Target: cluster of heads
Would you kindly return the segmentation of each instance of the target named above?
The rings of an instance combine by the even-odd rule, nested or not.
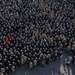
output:
[[[0,5],[0,74],[3,75],[7,75],[12,72],[13,73],[14,73],[17,66],[19,67],[24,64],[29,65],[30,70],[31,69],[36,66],[39,65],[45,66],[45,64],[47,64],[52,61],[55,61],[63,56],[63,51],[68,52],[72,61],[71,60],[72,64],[75,60],[75,6],[74,8],[75,0],[67,1],[61,0],[63,1],[57,0],[20,0],[1,0],[0,3],[1,7]],[[6,40],[9,39],[8,41]]]

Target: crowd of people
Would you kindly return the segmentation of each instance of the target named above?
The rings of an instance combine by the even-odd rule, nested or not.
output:
[[[38,65],[45,66],[45,64],[47,64],[52,61],[55,61],[63,56],[63,51],[68,52],[70,56],[69,57],[72,64],[75,60],[75,7],[74,7],[75,2],[74,0],[69,1],[63,0],[0,0],[0,75],[9,75],[10,73],[14,73],[17,66],[20,67],[20,66],[25,64],[29,65],[29,69],[33,69],[32,68],[37,66]]]

